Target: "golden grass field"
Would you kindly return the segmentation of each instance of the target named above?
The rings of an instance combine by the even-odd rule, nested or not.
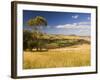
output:
[[[73,67],[86,66],[90,66],[90,44],[84,44],[80,45],[76,45],[68,47],[56,49],[51,49],[47,51],[43,52],[34,52],[24,51],[24,55],[23,60],[24,58],[23,64],[23,68],[26,69],[42,68],[48,68],[63,67]]]

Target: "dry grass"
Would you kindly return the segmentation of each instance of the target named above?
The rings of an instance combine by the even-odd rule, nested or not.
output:
[[[84,44],[82,45],[77,45],[70,47],[62,48],[58,49],[54,49],[44,52],[24,52],[24,61],[23,68],[26,69],[41,68],[48,68],[63,67],[69,67],[84,66],[90,66],[90,45],[88,44]]]

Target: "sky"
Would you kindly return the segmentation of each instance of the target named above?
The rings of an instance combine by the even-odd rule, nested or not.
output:
[[[37,17],[35,16],[40,16],[44,17],[47,21],[48,24],[47,27],[43,28],[43,29],[42,31],[48,34],[58,34],[69,35],[73,35],[86,36],[90,36],[91,30],[91,14],[89,13],[85,13],[69,12],[59,12],[45,11],[41,11],[27,10],[23,10],[23,28],[25,29],[29,29],[29,25],[28,27],[26,24],[28,20]]]

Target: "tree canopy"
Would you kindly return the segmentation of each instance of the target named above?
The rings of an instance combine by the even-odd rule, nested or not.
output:
[[[28,23],[28,26],[32,27],[36,30],[37,30],[41,27],[39,26],[45,27],[43,26],[47,26],[47,22],[45,18],[41,16],[36,16],[36,17],[29,20],[28,19],[27,25]]]

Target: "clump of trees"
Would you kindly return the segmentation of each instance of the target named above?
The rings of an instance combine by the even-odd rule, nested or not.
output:
[[[32,32],[28,31],[29,30],[24,30],[23,33],[23,48],[25,51],[28,47],[28,49],[32,50],[33,46],[33,41]]]
[[[27,25],[31,28],[31,31],[25,30],[23,33],[23,41],[24,39],[23,44],[23,49],[26,50],[27,48],[31,50],[34,48],[36,48],[37,51],[41,51],[43,47],[41,46],[45,45],[43,43],[43,32],[42,31],[43,27],[46,27],[47,26],[47,22],[45,18],[41,16],[37,16],[34,18],[30,19],[27,21]]]

